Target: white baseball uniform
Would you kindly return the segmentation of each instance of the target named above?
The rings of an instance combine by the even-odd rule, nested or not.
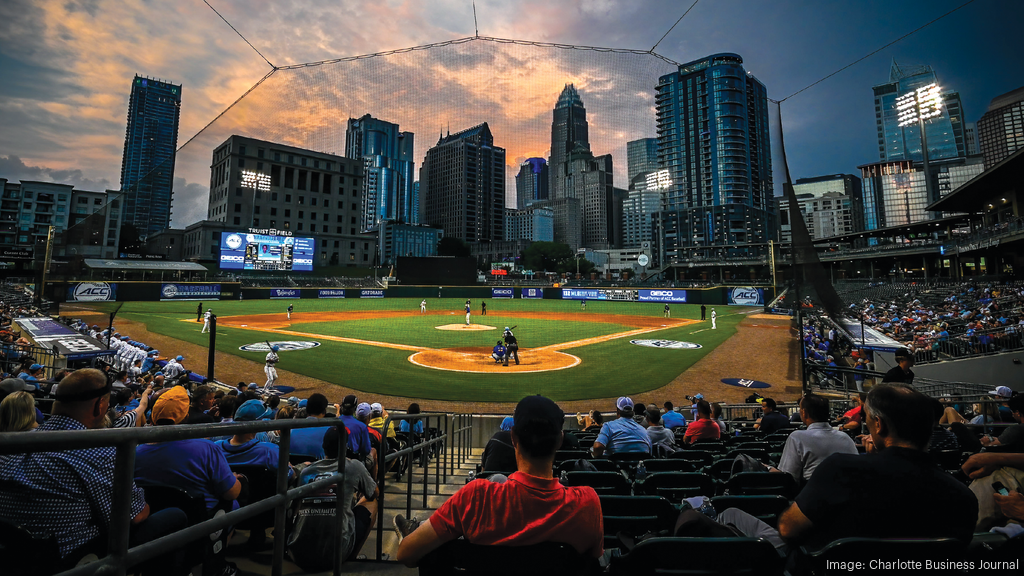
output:
[[[426,299],[422,300],[420,305],[421,313],[425,313],[426,309]]]
[[[183,366],[174,359],[170,359],[164,367],[163,370],[166,379],[171,379],[176,377],[180,375],[184,370]]]
[[[265,372],[267,379],[264,389],[271,389],[278,378],[276,367],[276,363],[279,362],[279,355],[271,350],[266,357]]]
[[[210,323],[210,319],[212,315],[208,309],[204,314],[203,319],[204,317],[204,325],[202,329],[201,334],[207,332]]]
[[[716,322],[717,314],[715,310],[713,309],[711,313],[712,330],[713,329],[717,329]]]

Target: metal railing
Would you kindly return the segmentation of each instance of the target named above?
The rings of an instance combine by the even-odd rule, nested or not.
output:
[[[340,419],[302,419],[219,424],[203,424],[151,427],[136,429],[111,429],[76,431],[53,431],[34,433],[0,433],[0,455],[46,451],[59,451],[109,446],[116,447],[111,513],[107,541],[107,555],[98,561],[63,572],[62,576],[112,575],[124,576],[129,568],[256,516],[274,510],[274,525],[275,533],[271,572],[273,576],[281,576],[284,557],[286,511],[291,502],[317,492],[331,485],[344,483],[344,466],[334,474],[297,488],[288,489],[290,431],[294,429],[334,426],[339,432],[339,463],[346,456],[347,430]],[[135,467],[136,448],[140,444],[268,431],[280,429],[280,437],[276,495],[135,547],[128,548],[131,517],[130,508]],[[350,504],[340,497],[337,501],[338,534],[341,534],[342,507]],[[339,545],[333,573],[339,576],[344,552]]]

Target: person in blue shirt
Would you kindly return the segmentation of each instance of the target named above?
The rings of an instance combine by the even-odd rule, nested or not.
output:
[[[224,453],[229,466],[244,465],[261,466],[276,471],[278,466],[279,456],[279,449],[277,445],[267,441],[262,441],[258,438],[256,432],[237,434],[229,439],[220,440],[216,443]],[[234,413],[234,422],[257,421],[265,411],[264,405],[258,400],[253,399],[243,403]],[[289,477],[293,476],[293,471],[289,465]]]
[[[424,431],[424,425],[422,420],[417,420],[413,421],[407,420],[401,420],[399,423],[399,431],[407,433],[411,431],[415,434],[422,435]],[[420,414],[421,409],[418,403],[411,403],[407,409],[407,414]]]
[[[650,438],[643,427],[633,419],[634,411],[634,402],[628,397],[621,397],[617,399],[616,406],[618,418],[603,425],[591,451],[595,457],[601,457],[606,451],[610,454],[621,453],[650,453],[652,445]]]
[[[665,412],[661,415],[661,419],[665,428],[670,429],[678,427],[686,427],[686,422],[685,417],[674,410],[671,402],[665,402]]]
[[[323,449],[323,437],[329,427],[335,424],[325,421],[323,427],[296,429],[292,430],[291,437],[290,453],[310,456],[315,460],[319,460],[325,457]],[[306,402],[307,419],[325,419],[328,402],[324,395],[315,392]],[[346,421],[345,425],[352,431],[352,427]]]
[[[39,390],[39,377],[43,375],[44,367],[39,364],[32,364],[27,370],[23,370],[17,377],[35,386],[36,390]]]
[[[498,340],[496,344],[493,348],[491,357],[495,359],[496,363],[503,362],[506,354],[507,349],[506,348],[501,340]]]
[[[148,352],[145,361],[144,359],[140,368],[143,374],[148,373],[153,367],[158,353],[154,350]]]

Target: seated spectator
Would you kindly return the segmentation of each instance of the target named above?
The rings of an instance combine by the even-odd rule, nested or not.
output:
[[[190,407],[188,411],[187,424],[209,423],[213,423],[217,421],[213,415],[207,413],[215,406],[216,400],[213,387],[205,384],[196,387],[192,395]]]
[[[806,394],[799,402],[799,416],[808,429],[793,431],[787,439],[783,449],[778,468],[770,468],[770,471],[779,471],[789,473],[800,484],[809,479],[820,463],[835,453],[857,455],[858,451],[854,442],[847,434],[832,429],[828,422],[829,412],[829,403],[827,398],[814,394]]]
[[[370,459],[372,450],[368,428],[354,416],[356,407],[359,403],[356,395],[347,395],[343,400],[341,407],[341,419],[349,430],[348,441],[348,449],[360,459],[367,463],[369,469],[376,467]],[[373,454],[374,461],[377,454]]]
[[[36,390],[39,390],[39,386],[38,382],[44,377],[44,367],[39,364],[32,364],[28,366],[23,366],[17,376],[24,381],[34,385]]]
[[[217,442],[218,447],[223,451],[229,466],[238,465],[246,465],[261,466],[276,471],[278,467],[279,457],[279,449],[277,445],[271,442],[259,439],[257,431],[243,434],[237,434],[226,440],[221,440]],[[234,422],[246,422],[257,421],[264,412],[264,407],[259,400],[248,400],[236,410]],[[289,468],[289,478],[293,471]]]
[[[502,421],[497,432],[490,438],[485,446],[481,462],[481,471],[513,472],[518,470],[518,465],[515,456],[515,451],[511,439],[511,430],[513,423],[513,417],[505,417]]]
[[[771,398],[764,398],[761,403],[763,410],[763,415],[757,422],[754,427],[760,430],[766,434],[770,434],[780,429],[784,429],[789,427],[789,418],[777,410],[777,405],[775,400]]]
[[[331,423],[325,422],[323,427],[295,429],[291,430],[291,438],[290,453],[295,454],[307,455],[316,460],[324,459],[325,455],[323,451],[323,439]],[[306,405],[306,419],[324,419],[326,415],[328,402],[325,396],[315,392],[309,398]],[[370,452],[369,435],[364,424],[352,417],[351,424],[346,420],[345,425],[350,431],[355,432],[353,426],[357,424],[361,427],[361,431],[366,437],[366,453]],[[348,446],[352,446],[351,440]],[[355,408],[353,404],[353,414]],[[343,415],[342,420],[346,419]]]
[[[914,357],[912,352],[904,348],[899,348],[894,355],[894,359],[897,364],[885,373],[881,381],[883,383],[901,383],[912,384],[915,376],[912,368],[914,364]]]
[[[422,436],[424,432],[424,425],[422,420],[419,419],[415,420],[401,420],[399,423],[399,431],[402,432],[407,433],[411,432],[416,435]],[[406,413],[410,415],[421,413],[419,403],[411,403],[407,409]]]
[[[0,403],[0,432],[21,432],[36,429],[39,425],[34,397],[26,391],[18,391],[5,397]]]
[[[1012,448],[1020,452],[1024,444],[1024,395],[1018,394],[1009,399],[1008,405],[1012,417],[1017,424],[1004,428],[998,438],[993,438],[992,435],[987,435],[981,439],[982,446],[1002,446]]]
[[[944,408],[941,402],[937,399],[932,398],[930,402],[933,412],[934,422],[931,436],[928,446],[928,452],[933,455],[945,450],[959,450],[960,446],[956,435],[951,431],[940,424],[940,420],[944,412]]]
[[[449,541],[462,537],[471,544],[487,545],[525,546],[546,542],[561,542],[571,545],[579,554],[598,559],[603,553],[603,523],[599,498],[591,487],[564,487],[553,476],[554,455],[561,442],[564,413],[554,402],[541,396],[529,396],[520,401],[515,410],[511,435],[519,470],[502,483],[477,480],[469,483],[452,496],[422,524],[396,516],[395,523],[400,539],[397,559],[409,567],[416,566],[424,556]]]
[[[139,445],[136,452],[135,478],[172,486],[204,494],[207,510],[212,510],[222,501],[231,503],[232,508],[238,508],[235,500],[242,489],[237,474],[232,473],[224,454],[214,442],[204,438],[198,438]],[[183,424],[188,417],[190,401],[184,388],[177,385],[156,398],[151,415],[154,425],[161,426]]]
[[[971,480],[970,489],[977,499],[978,509],[975,531],[982,532],[987,531],[994,527],[1005,525],[1009,519],[1017,517],[1004,514],[1001,508],[1003,502],[1010,504],[1019,499],[1019,492],[1024,490],[1024,454],[1015,453],[987,452],[971,455],[961,468]],[[1007,500],[999,500],[993,485],[998,482],[1011,493]]]
[[[721,436],[719,425],[715,421],[711,419],[711,408],[709,403],[705,400],[701,399],[696,402],[698,419],[688,425],[684,436],[684,440],[688,445],[700,440],[719,440]]]
[[[867,393],[861,392],[855,398],[856,406],[846,412],[838,420],[836,424],[845,430],[859,431],[864,421],[864,416],[863,405],[867,397]]]
[[[646,431],[652,445],[652,449],[659,446],[662,453],[670,453],[677,450],[674,433],[667,429],[662,424],[662,417],[658,408],[653,403],[646,408],[645,417],[647,425]]]
[[[670,430],[679,427],[686,427],[686,420],[684,416],[678,412],[675,411],[672,402],[665,402],[665,409],[661,417],[664,427]]]
[[[154,388],[150,385],[145,388],[141,393],[135,393],[128,389],[124,389],[117,394],[128,401],[123,404],[125,408],[120,415],[112,420],[111,428],[123,428],[144,427],[146,423],[146,414],[149,409],[150,398]]]
[[[384,424],[388,417],[388,413],[379,402],[370,404],[371,410],[370,418],[367,424],[370,427],[377,429],[380,433],[388,438],[396,438],[395,422],[389,422],[387,433],[383,430]]]
[[[23,527],[36,536],[52,535],[56,538],[61,558],[71,558],[93,552],[102,556],[106,550],[104,536],[111,520],[114,478],[115,447],[97,447],[77,450],[41,451],[0,456],[0,480],[4,487],[0,492],[0,517]],[[101,428],[109,406],[110,386],[101,370],[81,369],[65,377],[59,385],[50,417],[36,431],[63,431]],[[184,528],[188,524],[184,512],[173,507],[151,515],[142,490],[132,483],[129,513],[131,517],[130,547]]]
[[[1012,412],[1008,404],[1009,400],[1016,394],[1008,386],[999,386],[988,393],[1000,401],[998,408],[999,412],[998,422],[1004,422],[1011,423],[1015,421],[1011,413]]]
[[[583,415],[578,412],[576,416],[578,424],[584,432],[599,432],[603,426],[603,415],[597,410],[591,410],[587,415]]]
[[[651,453],[651,441],[644,428],[634,420],[634,403],[629,397],[621,397],[617,399],[616,406],[618,418],[603,425],[593,445],[591,452],[596,457],[601,457],[607,450],[607,454],[626,453]]]
[[[723,411],[721,405],[717,403],[711,403],[711,414],[712,418],[719,426],[721,435],[726,435],[730,432],[730,428],[723,418]]]

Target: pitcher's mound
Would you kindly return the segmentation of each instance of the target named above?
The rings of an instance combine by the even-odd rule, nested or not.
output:
[[[490,356],[492,348],[465,348],[430,350],[414,353],[408,358],[411,363],[425,367],[448,371],[482,373],[527,373],[560,370],[577,366],[581,363],[581,359],[567,353],[550,350],[519,349],[520,362],[518,366],[512,360],[507,367],[498,363]]]
[[[473,324],[468,325],[464,324],[448,324],[446,325],[436,326],[435,328],[440,330],[475,331],[494,330],[498,328],[492,326]]]

